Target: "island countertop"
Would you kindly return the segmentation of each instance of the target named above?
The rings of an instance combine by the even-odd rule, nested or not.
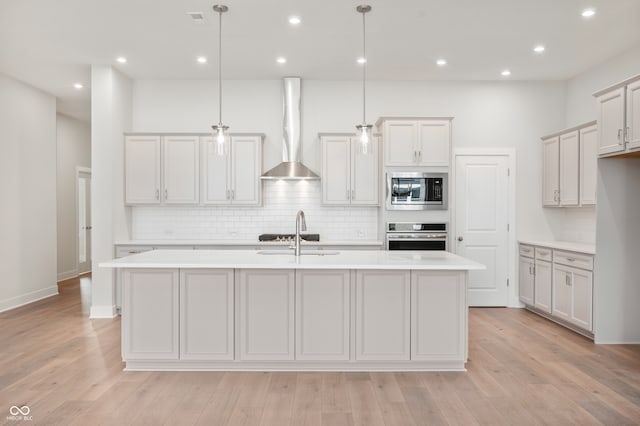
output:
[[[326,250],[324,255],[322,250],[307,250],[308,255],[303,248],[303,254],[297,258],[289,250],[281,250],[282,255],[274,250],[158,250],[141,253],[100,263],[99,267],[124,268],[205,268],[264,269],[356,269],[395,270],[478,270],[486,268],[482,264],[445,251],[340,251]]]

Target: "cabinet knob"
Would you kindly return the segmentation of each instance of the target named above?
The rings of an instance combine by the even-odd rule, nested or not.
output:
[[[458,236],[458,241],[462,242],[464,240],[463,236]]]

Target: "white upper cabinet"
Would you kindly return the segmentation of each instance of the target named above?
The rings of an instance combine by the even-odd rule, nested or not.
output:
[[[125,140],[125,204],[158,204],[161,202],[160,197],[161,175],[160,177],[161,139],[159,136],[127,136]]]
[[[202,203],[206,205],[259,205],[261,201],[261,187],[259,179],[262,171],[262,135],[231,135],[230,150],[226,155],[218,155],[211,137],[201,137],[201,148],[203,153],[202,194]]]
[[[325,134],[320,136],[322,149],[322,182],[323,204],[330,205],[379,205],[379,152],[378,147],[380,138],[374,137],[370,144],[368,152],[364,154],[360,148],[358,140],[351,135],[337,135]]]
[[[378,128],[382,127],[384,148],[384,166],[433,166],[448,167],[450,162],[451,140],[451,119],[424,119],[381,119],[378,123]]]
[[[178,136],[128,135],[125,140],[125,203],[130,205],[151,204],[197,204],[199,200],[199,144],[197,136]]]
[[[593,125],[579,130],[580,152],[580,159],[579,163],[580,171],[579,181],[580,187],[580,193],[579,197],[581,205],[596,205],[597,165],[598,135],[597,126]]]
[[[599,107],[598,123],[599,131],[598,155],[602,156],[621,155],[640,150],[640,74],[608,88],[595,92]]]
[[[543,166],[542,199],[543,206],[569,206],[592,205],[596,202],[595,198],[597,169],[597,127],[593,121],[574,128],[542,138],[543,154]]]

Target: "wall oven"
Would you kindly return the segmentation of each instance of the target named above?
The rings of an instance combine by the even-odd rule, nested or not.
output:
[[[398,172],[389,172],[387,175],[387,193],[386,206],[387,210],[447,210],[447,173]]]
[[[448,241],[447,223],[387,223],[386,230],[386,244],[387,250],[448,250]]]

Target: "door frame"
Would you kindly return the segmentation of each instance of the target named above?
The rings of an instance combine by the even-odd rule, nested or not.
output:
[[[451,194],[450,203],[450,207],[451,211],[450,218],[451,223],[449,237],[451,241],[450,247],[455,249],[457,246],[453,242],[458,234],[455,211],[456,205],[456,168],[458,156],[501,156],[507,158],[507,165],[509,172],[509,176],[507,184],[508,209],[507,218],[509,229],[507,233],[507,247],[508,287],[507,292],[508,296],[507,307],[523,307],[519,300],[517,285],[517,279],[515,278],[517,245],[516,236],[516,176],[516,148],[456,148],[453,150],[452,169],[452,174],[449,185]]]
[[[79,198],[78,194],[79,188],[79,178],[81,173],[89,174],[91,177],[92,173],[91,168],[79,166],[76,166],[75,177],[75,225],[75,266],[76,276],[81,274],[79,267],[79,237],[78,233],[79,225]],[[91,198],[89,198],[89,203],[91,203]],[[91,269],[87,272],[91,272]]]

